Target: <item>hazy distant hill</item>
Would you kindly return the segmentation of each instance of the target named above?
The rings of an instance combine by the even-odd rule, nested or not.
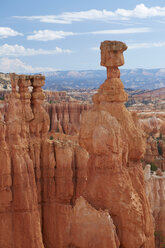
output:
[[[58,71],[41,73],[46,75],[46,80],[45,89],[55,90],[80,89],[85,89],[89,88],[91,89],[98,88],[101,83],[103,83],[106,78],[106,70],[87,70],[83,71]],[[142,90],[146,89],[151,90],[153,89],[165,87],[165,69],[125,69],[121,71],[121,79],[124,84],[125,88],[135,89],[138,90],[138,89]],[[9,74],[0,73],[0,89],[10,88]]]
[[[99,85],[105,80],[106,76],[106,71],[102,70],[89,70],[85,71],[61,71],[51,72],[45,73],[46,77],[46,83],[45,88],[60,90],[73,89],[93,88],[98,88]]]
[[[104,70],[88,70],[84,71],[59,71],[43,73],[46,75],[46,83],[45,88],[55,90],[64,90],[76,88],[76,89],[91,88],[98,88],[99,85],[105,80],[106,76],[106,71]],[[149,90],[158,88],[165,87],[165,69],[123,69],[125,70],[121,70],[121,79],[124,84],[125,88],[142,89],[149,89]]]

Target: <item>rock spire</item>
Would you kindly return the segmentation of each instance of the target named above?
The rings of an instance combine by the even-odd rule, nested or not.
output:
[[[145,144],[143,140],[143,133],[139,127],[137,117],[133,115],[125,108],[124,104],[127,100],[127,95],[124,90],[124,87],[120,79],[120,72],[118,67],[124,64],[123,52],[127,49],[126,44],[116,41],[105,41],[101,43],[101,64],[107,68],[107,78],[93,97],[94,107],[90,110],[85,112],[82,117],[79,139],[81,145],[89,152],[88,169],[88,174],[86,190],[84,197],[94,208],[103,210],[107,209],[116,227],[117,233],[120,243],[120,247],[135,248],[145,247],[146,248],[155,248],[154,241],[152,217],[150,213],[150,207],[144,189],[144,177],[141,162],[145,149]]]

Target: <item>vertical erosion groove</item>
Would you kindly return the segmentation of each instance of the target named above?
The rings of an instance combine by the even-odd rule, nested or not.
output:
[[[72,165],[71,165],[73,173],[72,181],[73,183],[73,195],[70,202],[71,206],[74,207],[76,198],[77,181],[77,170],[76,155],[76,151],[74,148],[72,158]]]

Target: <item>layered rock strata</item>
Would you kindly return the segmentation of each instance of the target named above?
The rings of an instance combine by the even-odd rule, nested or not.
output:
[[[154,247],[154,232],[151,213],[148,201],[144,189],[144,183],[143,170],[140,162],[145,150],[145,145],[143,139],[141,130],[138,126],[138,122],[136,116],[131,115],[124,106],[124,102],[127,101],[127,95],[124,91],[124,87],[120,79],[120,72],[118,67],[124,64],[123,51],[127,49],[125,43],[113,41],[106,41],[101,44],[101,65],[107,66],[107,79],[100,87],[97,93],[93,97],[94,106],[91,110],[84,113],[82,117],[79,140],[81,145],[89,152],[90,157],[88,163],[88,174],[85,198],[94,208],[103,210],[107,209],[112,218],[117,230],[117,234],[120,242],[120,247],[127,248]]]

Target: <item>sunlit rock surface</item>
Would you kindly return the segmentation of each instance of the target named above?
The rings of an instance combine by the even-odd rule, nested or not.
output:
[[[101,64],[107,67],[107,79],[100,87],[98,91],[93,97],[93,107],[82,114],[82,121],[80,117],[83,109],[81,105],[70,103],[48,107],[48,112],[54,113],[51,120],[43,105],[44,95],[42,89],[45,78],[40,75],[31,76],[11,74],[12,91],[6,99],[6,111],[0,115],[0,225],[0,247],[7,248],[65,248],[86,248],[90,247],[117,248],[154,248],[154,232],[151,211],[144,189],[145,188],[143,170],[140,162],[145,150],[144,135],[140,129],[137,117],[128,112],[124,106],[127,96],[120,78],[120,71],[117,67],[124,64],[123,52],[127,47],[123,42],[107,41],[101,44]],[[73,134],[79,132],[80,127],[79,144],[62,133]],[[48,134],[50,126],[60,135],[55,137]],[[48,97],[53,97],[50,93]]]
[[[84,113],[82,118],[80,130],[80,143],[89,153],[87,187],[86,185],[85,199],[93,206],[97,209],[108,209],[109,213],[112,218],[117,230],[117,234],[120,242],[121,247],[133,248],[148,247],[148,248],[155,247],[154,242],[154,232],[151,213],[148,201],[144,189],[144,183],[143,170],[140,161],[145,151],[145,144],[143,140],[143,135],[136,119],[136,116],[132,117],[131,113],[128,112],[124,105],[127,98],[123,85],[120,79],[120,72],[118,67],[124,63],[122,52],[126,49],[126,44],[106,41],[101,44],[101,47],[104,64],[107,68],[107,79],[100,87],[97,93],[93,96],[94,107],[89,111]]]

